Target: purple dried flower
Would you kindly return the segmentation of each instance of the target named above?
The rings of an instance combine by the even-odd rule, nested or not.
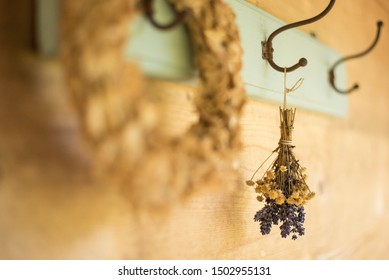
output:
[[[273,200],[268,199],[266,202],[264,207],[255,214],[254,221],[260,222],[260,229],[262,236],[270,233],[273,224],[277,226],[279,222],[281,223],[280,227],[282,237],[285,238],[293,232],[292,238],[293,240],[297,239],[297,234],[300,236],[304,235],[305,231],[303,225],[305,217],[304,207],[286,203],[279,205]]]

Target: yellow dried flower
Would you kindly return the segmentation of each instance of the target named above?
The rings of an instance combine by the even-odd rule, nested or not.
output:
[[[295,201],[296,203],[296,205],[300,205],[304,203],[306,201],[304,199],[300,198],[299,198]]]
[[[270,199],[274,199],[278,198],[279,195],[277,191],[273,190],[269,192],[269,197]]]
[[[254,181],[250,180],[247,180],[246,183],[248,186],[253,186],[255,184]]]
[[[306,189],[301,192],[301,197],[306,198],[309,196],[310,192],[309,193],[308,189]]]
[[[295,199],[291,197],[290,196],[287,200],[287,203],[290,204],[295,204]]]
[[[270,191],[267,195],[268,198],[273,199],[273,200],[277,198],[278,196],[276,192]]]
[[[257,193],[261,193],[261,187],[257,186],[255,189],[256,194]]]
[[[266,173],[266,177],[268,177],[270,179],[274,179],[275,178],[275,174],[273,170],[268,171]]]
[[[269,184],[264,184],[266,185],[263,185],[261,189],[262,189],[263,192],[269,192],[270,190],[271,189]]]
[[[308,200],[313,198],[313,196],[314,198],[316,194],[314,192],[310,192],[307,196],[307,198]]]
[[[297,198],[301,195],[297,192],[295,190],[291,195],[290,197],[293,198]]]
[[[280,205],[284,203],[285,201],[285,197],[279,197],[274,201],[279,205]]]
[[[264,200],[263,196],[257,196],[257,201],[262,202]]]
[[[283,172],[287,171],[287,167],[285,166],[280,166],[280,171]]]

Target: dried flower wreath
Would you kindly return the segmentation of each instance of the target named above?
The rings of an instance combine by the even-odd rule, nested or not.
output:
[[[122,49],[128,38],[128,31],[131,18],[140,11],[140,0],[97,1],[89,0],[79,1],[64,1],[63,6],[61,49],[66,79],[76,111],[95,165],[101,174],[107,174],[108,180],[115,179],[114,183],[122,187],[136,205],[166,206],[190,193],[197,186],[207,185],[208,180],[224,180],[220,170],[234,173],[232,162],[240,147],[239,120],[246,97],[240,75],[242,52],[234,14],[228,5],[221,0],[208,1],[170,0],[177,11],[186,11],[188,15],[185,21],[195,52],[195,63],[199,73],[199,85],[194,101],[199,120],[180,137],[172,138],[167,135],[160,124],[160,113],[162,106],[148,91],[149,81],[144,77],[135,64],[124,59]]]
[[[290,90],[286,86],[286,71],[284,74],[284,106],[279,108],[280,114],[280,129],[281,135],[278,146],[264,162],[260,165],[251,178],[246,184],[254,187],[255,191],[258,195],[257,200],[261,202],[265,200],[265,206],[255,214],[254,221],[260,222],[260,230],[263,235],[269,234],[273,224],[276,225],[282,223],[280,227],[282,237],[285,238],[292,233],[292,240],[297,239],[297,235],[302,236],[305,231],[303,224],[305,220],[304,204],[316,195],[309,189],[306,183],[307,176],[305,173],[306,169],[300,165],[293,152],[292,138],[293,126],[295,118],[296,109],[286,109],[286,97],[287,93],[297,90],[304,80],[300,79]],[[260,180],[253,181],[254,177],[257,172],[274,153],[277,153],[277,157],[264,174]]]

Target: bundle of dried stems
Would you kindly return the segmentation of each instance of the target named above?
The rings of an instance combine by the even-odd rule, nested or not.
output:
[[[297,89],[297,84],[303,80],[299,80],[292,89],[288,89],[284,85],[284,106],[279,108],[280,114],[280,130],[281,136],[277,147],[272,153],[260,166],[255,172],[250,180],[245,182],[250,186],[254,186],[258,201],[265,201],[265,207],[255,215],[254,220],[260,222],[262,234],[269,234],[272,224],[277,225],[280,221],[283,223],[280,227],[281,231],[281,236],[285,237],[292,233],[292,239],[297,239],[297,234],[304,235],[304,228],[302,227],[305,217],[303,205],[309,200],[314,197],[314,193],[311,192],[306,182],[307,176],[305,173],[305,168],[300,166],[299,162],[295,157],[293,150],[296,147],[292,145],[293,124],[294,124],[296,109],[290,109],[286,108],[286,94]],[[277,157],[259,180],[253,181],[255,174],[274,153],[277,153]]]

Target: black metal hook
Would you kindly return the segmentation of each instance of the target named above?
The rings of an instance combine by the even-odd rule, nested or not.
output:
[[[176,14],[176,18],[170,23],[164,25],[159,23],[154,19],[153,0],[143,0],[143,5],[145,14],[148,19],[153,26],[159,29],[164,30],[170,29],[181,23],[184,20],[188,13],[189,12],[185,10]]]
[[[276,30],[269,36],[268,40],[262,41],[262,57],[264,60],[268,60],[269,64],[276,70],[280,72],[284,72],[285,67],[281,67],[276,64],[273,60],[273,54],[274,50],[272,47],[272,40],[279,34],[289,29],[308,24],[312,23],[324,17],[331,10],[334,5],[336,0],[330,0],[330,2],[326,8],[321,13],[316,16],[309,19],[304,20],[286,25]],[[295,70],[300,67],[306,66],[308,62],[306,58],[301,58],[298,63],[290,67],[286,67],[286,72],[290,72]]]
[[[335,82],[335,76],[334,71],[336,67],[337,66],[342,63],[348,60],[358,58],[363,56],[367,54],[375,47],[378,42],[380,36],[380,32],[383,25],[383,21],[377,21],[377,31],[376,36],[372,44],[364,51],[357,54],[344,57],[340,59],[336,62],[334,64],[331,68],[329,72],[329,80],[331,85],[334,89],[336,91],[339,93],[343,94],[347,94],[359,88],[359,86],[357,83],[355,84],[350,88],[346,90],[342,90],[336,87]]]

